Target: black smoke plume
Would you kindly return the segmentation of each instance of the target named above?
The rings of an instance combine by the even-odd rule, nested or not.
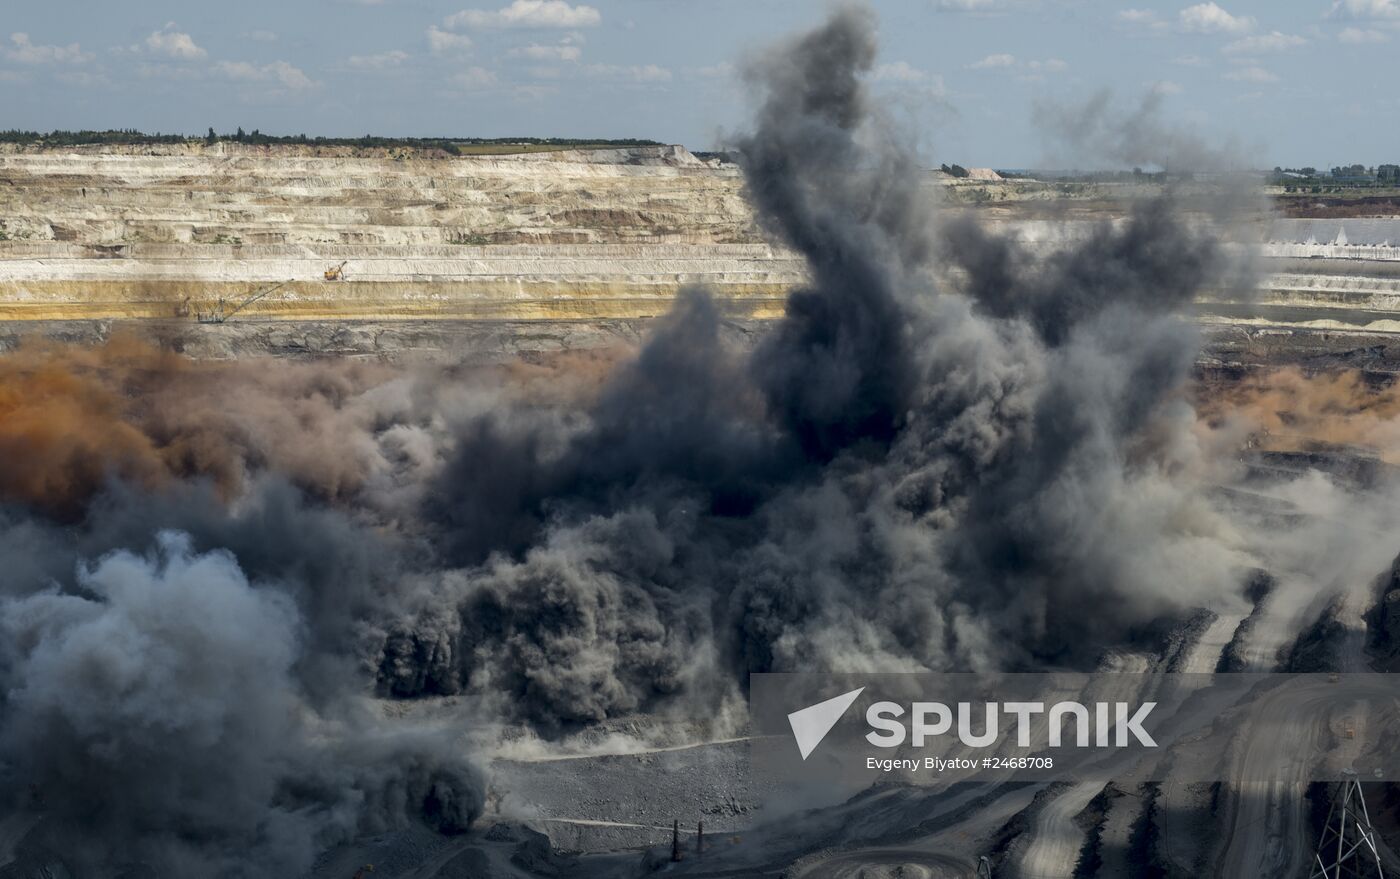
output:
[[[1181,223],[1169,198],[1138,205],[1125,225],[1098,227],[1086,241],[1050,257],[1037,256],[968,222],[938,223],[912,153],[892,137],[863,83],[876,54],[872,19],[864,10],[848,8],[749,67],[748,79],[761,97],[754,130],[737,142],[752,202],[768,232],[807,257],[813,280],[788,299],[786,314],[746,353],[724,345],[722,306],[693,290],[658,327],[636,361],[621,368],[593,406],[579,412],[495,412],[466,428],[428,509],[463,568],[424,593],[432,608],[391,632],[381,668],[381,686],[395,695],[476,691],[503,694],[511,709],[547,726],[594,721],[688,696],[713,697],[717,679],[741,688],[745,673],[770,670],[1020,668],[1051,662],[1085,664],[1144,622],[1238,588],[1241,553],[1214,536],[1215,514],[1188,475],[1196,457],[1189,409],[1180,397],[1198,342],[1180,314],[1229,262],[1212,240]],[[949,267],[961,270],[956,289],[939,286]]]

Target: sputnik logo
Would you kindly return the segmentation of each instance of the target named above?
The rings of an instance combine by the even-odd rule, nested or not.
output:
[[[802,758],[805,761],[840,719],[864,689],[863,687],[788,714],[788,719]]]

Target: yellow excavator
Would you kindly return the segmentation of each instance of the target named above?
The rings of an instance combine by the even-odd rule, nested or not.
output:
[[[324,279],[327,281],[339,281],[344,280],[344,268],[348,261],[342,261],[341,263],[324,271]]]

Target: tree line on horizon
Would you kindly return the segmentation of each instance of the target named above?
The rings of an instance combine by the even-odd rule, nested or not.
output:
[[[255,129],[248,133],[241,126],[233,134],[219,134],[211,127],[203,137],[182,134],[144,133],[134,129],[94,130],[55,130],[48,133],[15,129],[0,131],[0,143],[59,146],[180,144],[202,141],[211,144],[223,141],[251,145],[341,146],[367,148],[411,147],[421,149],[440,149],[452,154],[459,153],[459,146],[498,146],[519,145],[564,147],[595,146],[630,147],[664,145],[657,141],[645,139],[507,137],[501,138],[413,137],[386,137],[367,134],[361,137],[334,137],[298,135],[269,135]]]
[[[1400,187],[1400,164],[1381,164],[1369,167],[1359,163],[1345,166],[1335,166],[1329,170],[1320,170],[1310,166],[1295,168],[1275,167],[1270,176],[1271,182],[1283,186],[1286,192],[1317,192],[1335,191],[1341,188],[1374,187]]]

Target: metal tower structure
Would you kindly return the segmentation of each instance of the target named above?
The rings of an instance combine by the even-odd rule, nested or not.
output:
[[[1360,877],[1378,877],[1384,879],[1385,875],[1377,848],[1362,789],[1353,771],[1344,770],[1347,777],[1340,785],[1332,804],[1315,859],[1310,879],[1356,879]]]

